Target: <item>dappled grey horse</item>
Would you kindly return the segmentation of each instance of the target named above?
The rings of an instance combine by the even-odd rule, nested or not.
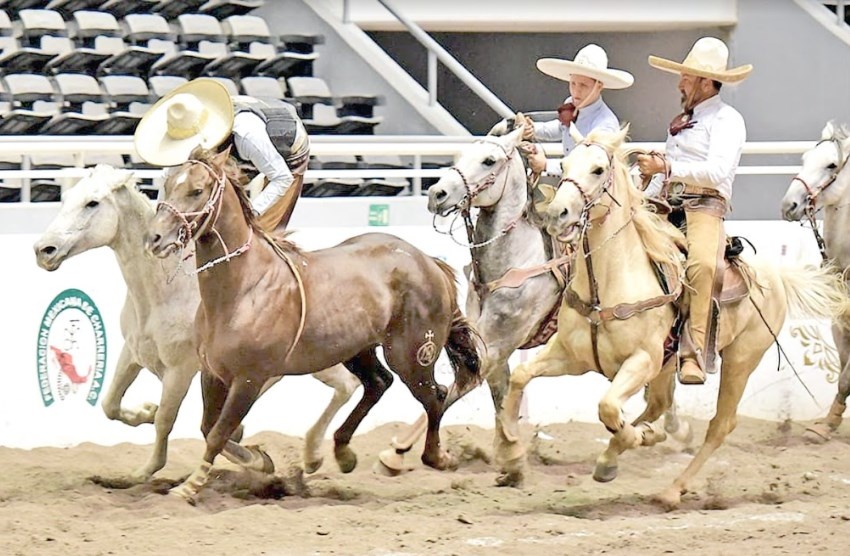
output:
[[[790,221],[808,220],[812,226],[823,258],[845,273],[850,266],[850,170],[846,169],[850,154],[850,129],[828,122],[822,131],[821,137],[815,146],[803,154],[801,170],[792,180],[782,201],[781,209],[783,218]],[[838,351],[841,367],[836,396],[825,419],[818,421],[808,429],[807,437],[812,441],[821,442],[828,440],[841,423],[850,389],[850,331],[846,330],[847,323],[834,323],[832,327],[833,338]],[[815,214],[823,210],[823,238],[817,232]]]
[[[144,249],[144,236],[154,211],[150,201],[136,190],[133,174],[101,164],[65,194],[59,214],[34,246],[38,265],[49,271],[56,270],[66,259],[95,248],[107,246],[113,250],[127,286],[127,296],[121,315],[121,326],[124,342],[110,387],[101,404],[107,417],[135,426],[145,423],[154,423],[156,431],[156,441],[150,459],[130,476],[131,482],[146,481],[166,464],[167,442],[183,400],[200,365],[194,339],[194,319],[200,300],[197,277],[183,272],[171,272],[178,263],[178,255],[163,263]],[[305,471],[314,472],[322,463],[321,446],[326,430],[337,411],[348,401],[360,382],[340,364],[313,375],[334,389],[333,398],[314,426],[307,432],[303,456]],[[160,404],[146,403],[135,409],[121,408],[121,400],[142,369],[147,368],[162,381]],[[224,454],[233,461],[248,467],[267,468],[268,463],[256,453],[230,441]],[[189,268],[195,268],[193,259],[184,263]],[[170,273],[173,280],[167,284]]]

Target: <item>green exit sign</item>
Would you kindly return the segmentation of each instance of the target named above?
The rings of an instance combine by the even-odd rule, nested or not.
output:
[[[369,207],[369,211],[368,220],[369,226],[389,226],[389,204],[371,204]]]

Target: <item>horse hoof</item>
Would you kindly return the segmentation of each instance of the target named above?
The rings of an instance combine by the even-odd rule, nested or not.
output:
[[[391,468],[386,465],[378,458],[373,465],[372,470],[374,474],[389,477],[396,477],[402,474],[404,472],[411,470],[408,468],[396,470]]]
[[[672,487],[656,495],[652,498],[653,502],[660,506],[666,511],[671,511],[677,509],[681,501],[681,493],[674,487]]]
[[[459,466],[459,460],[454,456],[446,452],[441,452],[436,460],[432,460],[423,454],[422,461],[425,465],[440,471],[450,470],[451,471],[456,470]]]
[[[338,465],[342,473],[349,473],[354,470],[357,464],[357,456],[347,445],[345,446],[335,448],[335,457]]]
[[[246,466],[247,468],[258,471],[265,474],[272,474],[275,470],[275,466],[270,456],[262,449],[258,446],[252,445],[245,448],[254,455],[250,464]]]
[[[306,474],[310,474],[314,473],[320,469],[323,464],[323,458],[319,458],[318,460],[310,461],[304,461],[303,467]]]
[[[168,491],[168,496],[174,497],[175,499],[179,499],[193,506],[197,504],[196,498],[184,485],[180,485]]]
[[[244,433],[244,425],[240,424],[229,439],[236,443],[240,443],[242,441]]]
[[[387,449],[380,452],[378,458],[382,465],[386,467],[391,472],[398,474],[404,471],[404,453],[400,453],[397,449]]]
[[[504,487],[521,488],[524,482],[524,475],[522,471],[507,471],[509,472],[504,472],[499,475],[496,480],[496,485],[500,487]]]
[[[832,430],[826,423],[816,423],[815,424],[807,428],[803,436],[806,441],[813,444],[823,444],[831,440],[831,436]]]
[[[593,477],[597,482],[606,483],[614,480],[617,476],[618,472],[618,468],[616,465],[610,466],[599,464],[597,464],[594,470]]]

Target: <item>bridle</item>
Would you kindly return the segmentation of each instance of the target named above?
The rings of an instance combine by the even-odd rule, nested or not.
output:
[[[215,227],[221,212],[223,195],[226,185],[226,173],[222,169],[219,176],[208,163],[196,160],[190,160],[186,163],[201,165],[217,182],[203,208],[197,211],[182,212],[166,201],[162,201],[157,204],[157,212],[161,208],[165,209],[178,219],[179,227],[177,241],[181,251],[181,256],[177,267],[169,280],[169,283],[188,257],[182,254],[193,239],[207,233],[207,229],[214,233],[223,249],[224,255],[210,261],[190,271],[186,271],[187,275],[193,276],[240,255],[246,252],[250,249],[253,237],[253,228],[249,227],[249,237],[243,245],[234,250],[230,251],[221,235]]]
[[[481,139],[474,143],[486,143],[498,146],[505,153],[505,158],[487,174],[479,180],[474,182],[469,180],[462,170],[456,166],[452,166],[447,170],[456,172],[464,185],[466,192],[459,202],[442,214],[435,214],[432,220],[432,227],[439,233],[450,236],[455,243],[471,250],[483,247],[490,244],[499,239],[514,229],[525,215],[525,209],[516,217],[511,220],[500,232],[493,237],[480,243],[474,243],[474,228],[471,215],[472,202],[479,194],[494,185],[501,174],[505,174],[503,188],[507,183],[509,176],[508,170],[514,159],[515,148],[508,149],[498,142]],[[457,240],[453,235],[454,223],[459,215],[463,218],[467,233],[468,243],[464,244]],[[455,217],[449,227],[449,232],[444,232],[438,229],[436,223],[437,216],[446,216],[455,212]]]
[[[806,191],[805,206],[805,214],[815,237],[821,256],[824,261],[828,260],[825,242],[818,230],[816,220],[816,215],[819,209],[817,207],[817,199],[828,187],[834,183],[839,175],[847,164],[850,153],[845,157],[842,148],[841,142],[837,137],[832,137],[828,139],[822,139],[814,146],[815,150],[821,143],[830,142],[835,146],[838,154],[839,163],[824,183],[817,187],[812,187],[798,174],[792,178],[791,182],[798,181],[802,184]]]
[[[584,203],[578,225],[585,241],[587,236],[586,231],[590,226],[591,220],[589,216],[589,212],[604,195],[608,195],[615,204],[621,206],[619,202],[611,193],[611,189],[614,179],[614,155],[608,152],[606,148],[598,143],[588,142],[584,142],[579,144],[587,147],[594,146],[602,149],[608,159],[608,175],[596,195],[592,199],[588,194],[585,188],[575,179],[568,177],[562,177],[558,185],[558,189],[565,184],[569,184],[575,188],[581,196]],[[607,213],[602,218],[607,217]]]

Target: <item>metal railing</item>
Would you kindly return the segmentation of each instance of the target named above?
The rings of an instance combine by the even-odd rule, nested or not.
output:
[[[377,0],[383,7],[393,15],[427,51],[427,87],[429,98],[429,105],[435,105],[437,101],[438,80],[437,75],[437,61],[441,62],[469,88],[501,117],[512,117],[515,112],[503,102],[464,66],[418,25],[400,12],[392,3],[385,0]],[[343,23],[351,23],[351,17],[350,0],[343,0]]]
[[[311,154],[320,159],[324,156],[359,155],[365,158],[387,156],[410,157],[410,169],[356,169],[308,170],[306,177],[318,179],[331,178],[408,178],[412,180],[410,193],[418,196],[421,192],[421,179],[440,177],[447,168],[423,168],[423,157],[441,157],[447,160],[456,158],[472,142],[481,138],[466,136],[314,136],[311,140]],[[22,180],[21,202],[29,202],[29,179],[41,179],[72,180],[86,175],[87,153],[127,155],[135,152],[132,137],[42,137],[0,137],[0,158],[8,159],[10,154],[22,156],[21,170],[0,170],[0,180]],[[815,141],[746,142],[743,155],[778,155],[801,154],[815,145]],[[799,171],[799,166],[770,164],[747,165],[745,157],[738,169],[738,175],[793,175]],[[29,158],[31,154],[72,154],[75,165],[59,169],[32,169]],[[134,169],[138,178],[159,178],[164,174],[162,169]],[[663,151],[665,143],[653,142],[634,142],[629,145],[634,148]],[[557,157],[563,153],[561,143],[547,143],[542,146],[549,157]]]

